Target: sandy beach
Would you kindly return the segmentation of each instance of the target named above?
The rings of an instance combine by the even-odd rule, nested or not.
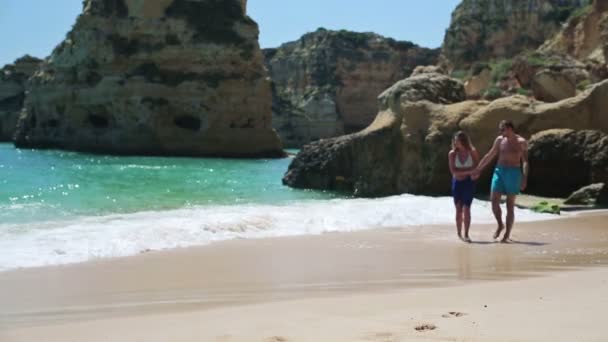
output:
[[[473,244],[465,244],[455,239],[451,226],[431,226],[271,239],[228,241],[195,248],[145,253],[133,257],[110,259],[71,265],[24,269],[0,273],[0,341],[401,341],[418,340],[481,341],[605,341],[608,337],[604,311],[608,303],[608,214],[599,212],[540,222],[519,224],[514,231],[514,244],[503,245],[490,241],[494,226],[476,226],[472,228]]]
[[[0,184],[0,342],[170,342],[563,341],[608,341],[608,12],[608,0],[299,1],[193,0],[4,0],[0,16]],[[496,232],[499,216],[516,227]],[[472,230],[455,228],[473,222]]]

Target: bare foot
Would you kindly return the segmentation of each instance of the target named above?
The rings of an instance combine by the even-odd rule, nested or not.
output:
[[[493,237],[495,240],[498,239],[501,233],[504,228],[504,226],[500,225],[499,225],[496,230],[493,236]]]
[[[470,243],[473,241],[469,238],[471,237],[465,236],[463,240],[465,242]]]
[[[502,243],[506,244],[511,242],[511,239],[508,237],[506,236],[499,242]]]

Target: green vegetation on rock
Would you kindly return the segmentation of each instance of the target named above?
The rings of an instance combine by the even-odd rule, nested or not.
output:
[[[370,35],[366,33],[355,32],[346,30],[341,30],[336,32],[337,37],[340,39],[348,42],[355,46],[366,47],[369,39]]]
[[[581,91],[584,91],[591,83],[592,82],[588,79],[587,79],[580,81],[577,85],[577,89]]]
[[[548,59],[544,56],[540,54],[536,53],[533,53],[526,56],[526,61],[527,59],[528,64],[534,67],[542,67],[551,64],[550,60]]]
[[[490,100],[494,100],[499,98],[502,97],[502,90],[499,88],[495,86],[492,86],[488,88],[483,92],[483,97],[486,99]]]
[[[461,80],[465,80],[469,78],[470,78],[471,75],[469,70],[453,70],[450,76],[453,78],[455,78]]]
[[[490,65],[489,67],[488,63],[482,62],[477,62],[472,65],[471,70],[472,76],[476,76],[478,75],[486,69],[490,69]]]
[[[239,0],[210,0],[199,2],[195,2],[184,0],[175,0],[166,10],[166,15],[185,19],[190,26],[196,30],[195,39],[207,41],[220,44],[240,44],[245,42],[245,38],[239,35],[234,29],[234,24],[239,21],[248,24],[255,24],[249,17],[245,16]]]
[[[544,15],[543,19],[550,21],[553,21],[561,23],[566,21],[570,18],[574,16],[574,13],[577,13],[579,16],[584,14],[584,10],[587,6],[582,8],[574,4],[569,5],[560,5],[554,6],[554,8],[550,11]]]
[[[387,42],[390,47],[400,50],[407,50],[416,47],[416,44],[413,43],[409,41],[399,41],[388,37]]]
[[[579,18],[585,16],[590,13],[592,9],[592,5],[590,4],[584,7],[580,8],[579,8],[572,12],[572,13],[570,16],[569,20],[571,20]]]
[[[504,79],[508,74],[511,70],[514,62],[510,59],[503,59],[498,61],[491,63],[490,64],[492,79],[493,82],[498,82]]]

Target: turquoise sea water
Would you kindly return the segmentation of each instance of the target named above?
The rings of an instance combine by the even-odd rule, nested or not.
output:
[[[11,144],[0,144],[0,271],[18,268],[79,262],[100,258],[134,255],[145,251],[201,245],[232,239],[250,239],[350,231],[365,229],[423,226],[452,223],[453,203],[450,197],[435,198],[407,195],[373,199],[353,199],[333,193],[292,189],[281,185],[281,179],[290,162],[291,158],[260,160],[133,157],[104,156],[52,150],[37,151],[15,149]],[[477,201],[473,207],[473,215],[476,223],[493,222],[489,204]],[[532,220],[548,217],[528,212],[518,212],[518,220]],[[438,239],[451,239],[452,235],[442,231],[425,231]]]
[[[0,223],[21,223],[70,217],[163,210],[209,205],[266,204],[287,203],[298,200],[335,198],[336,194],[292,189],[281,185],[281,178],[292,158],[255,160],[233,159],[171,158],[103,156],[53,150],[27,150],[15,149],[12,144],[0,144]]]

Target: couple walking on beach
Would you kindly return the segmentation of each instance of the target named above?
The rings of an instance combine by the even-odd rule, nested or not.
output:
[[[516,196],[526,188],[529,168],[528,161],[527,143],[525,139],[515,133],[513,122],[504,119],[499,125],[499,134],[490,150],[481,160],[468,135],[461,131],[456,133],[452,142],[452,149],[449,153],[449,167],[452,174],[452,191],[456,212],[456,225],[459,238],[470,243],[469,230],[471,222],[471,214],[470,210],[475,190],[475,182],[486,167],[498,156],[491,183],[491,194],[492,210],[498,225],[493,237],[498,240],[503,230],[506,230],[501,242],[505,243],[509,242],[515,218],[514,209]],[[506,195],[506,206],[507,210],[506,225],[503,221],[500,203],[503,195]]]

